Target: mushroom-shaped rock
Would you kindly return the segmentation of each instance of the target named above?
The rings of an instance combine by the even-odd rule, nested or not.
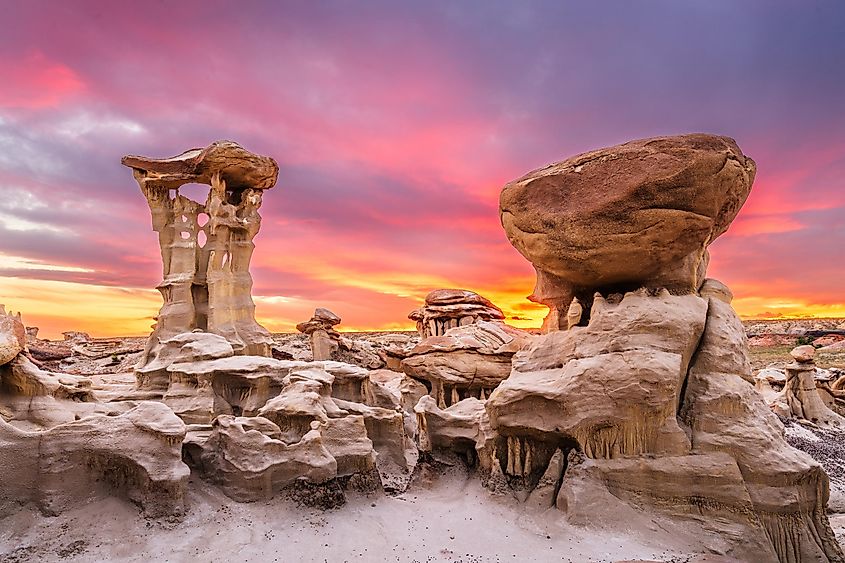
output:
[[[272,340],[268,331],[255,321],[255,307],[251,297],[252,283],[249,267],[254,249],[253,241],[261,226],[260,209],[264,191],[275,184],[279,168],[272,158],[253,154],[232,141],[218,141],[204,149],[192,149],[176,157],[162,160],[128,155],[121,163],[133,169],[133,174],[150,208],[153,230],[158,233],[163,266],[163,279],[158,287],[164,301],[138,367],[143,367],[154,360],[164,341],[178,334],[199,330],[224,337],[239,355],[270,356]],[[205,201],[195,201],[180,193],[179,188],[186,183],[202,183],[210,186]]]
[[[333,327],[341,322],[341,318],[329,310],[324,308],[317,308],[312,318],[307,321],[300,323],[296,326],[297,330],[310,336],[312,355],[314,361],[331,360],[336,353],[340,345],[340,335]]]
[[[431,292],[426,296],[424,306],[411,312],[407,318],[415,321],[421,337],[426,338],[430,336],[442,336],[448,329],[475,323],[484,320],[501,320],[505,318],[503,312],[488,299],[474,292],[461,289],[439,289]]]
[[[531,334],[497,321],[481,321],[477,323],[448,330],[445,335],[426,338],[413,348],[401,362],[402,371],[410,377],[425,382],[439,407],[443,409],[469,397],[484,401],[511,372],[511,362],[513,355],[531,342]]]
[[[693,134],[639,140],[582,154],[531,172],[505,186],[500,195],[500,218],[511,244],[533,264],[537,272],[537,284],[531,299],[551,307],[548,329],[565,328],[565,310],[573,296],[590,298],[595,291],[616,288],[627,290],[641,286],[664,287],[677,294],[694,293],[702,283],[707,264],[707,245],[725,232],[749,194],[757,167],[730,138],[703,134]]]
[[[791,350],[790,354],[793,359],[797,362],[802,363],[810,363],[814,361],[815,351],[815,347],[811,345],[802,345]]]
[[[175,188],[187,183],[211,184],[211,177],[218,173],[230,189],[244,188],[265,189],[271,188],[276,184],[279,168],[274,158],[253,154],[234,141],[219,140],[204,148],[193,148],[173,157],[160,159],[131,155],[124,156],[120,162],[124,165],[130,167],[145,181],[146,185]]]
[[[815,349],[808,345],[795,347],[790,354],[796,361],[785,366],[786,380],[782,392],[773,402],[773,408],[778,408],[779,404],[785,404],[787,408],[783,409],[791,416],[818,424],[845,426],[845,419],[827,406],[818,392],[815,378],[816,368],[813,360]]]

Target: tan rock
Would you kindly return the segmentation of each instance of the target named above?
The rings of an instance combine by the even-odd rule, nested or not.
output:
[[[483,449],[486,444],[482,427],[487,416],[483,402],[475,398],[465,399],[445,409],[440,409],[433,397],[424,395],[415,407],[419,431],[418,443],[421,451],[448,450],[464,456],[470,464],[474,464],[478,456],[476,450]],[[481,456],[485,455],[482,451]]]
[[[487,407],[492,427],[501,435],[527,440],[529,447],[562,447],[579,447],[588,457],[605,458],[650,454],[683,454],[689,452],[689,442],[675,417],[681,387],[690,361],[704,327],[707,306],[705,301],[695,295],[671,296],[665,291],[655,296],[642,290],[626,294],[619,304],[611,304],[596,295],[589,325],[546,335],[514,357],[512,374],[490,396]],[[498,449],[501,455],[515,456],[514,447]],[[521,465],[509,457],[502,466]]]
[[[292,439],[274,423],[262,417],[237,417],[222,415],[214,419],[212,433],[202,447],[201,460],[203,473],[214,482],[220,485],[226,495],[240,502],[249,502],[269,499],[301,479],[316,484],[321,484],[337,477],[337,462],[324,445],[318,423],[296,439]]]
[[[845,428],[845,419],[829,408],[822,398],[817,387],[816,374],[816,367],[812,360],[812,355],[802,350],[797,353],[793,349],[793,354],[801,358],[810,357],[810,361],[797,361],[786,366],[786,381],[781,394],[772,402],[785,404],[791,417],[807,420],[816,424],[831,425]]]
[[[447,330],[445,335],[426,338],[413,348],[401,362],[402,369],[408,376],[427,383],[440,408],[446,408],[469,396],[484,400],[510,373],[512,356],[530,342],[531,336],[526,332],[497,321],[480,321],[473,324]]]
[[[757,515],[736,462],[726,454],[714,453],[702,455],[623,459],[585,459],[581,456],[570,456],[556,501],[557,507],[565,512],[569,521],[574,524],[593,527],[626,527],[642,517],[641,509],[645,505],[657,506],[675,522],[692,522],[701,527],[700,542],[713,545],[715,551],[728,555],[731,561],[778,561],[777,555]]]
[[[824,511],[828,494],[828,480],[821,467],[807,455],[789,446],[783,438],[783,426],[752,386],[740,376],[747,365],[747,359],[737,353],[725,353],[725,337],[732,332],[726,325],[737,323],[729,317],[735,315],[728,305],[715,298],[710,298],[706,329],[688,377],[684,401],[679,414],[681,420],[690,428],[694,453],[724,452],[735,459],[752,502],[754,512],[765,530],[780,561],[841,561],[842,553],[835,541]],[[735,333],[734,350],[742,347],[740,337]]]
[[[339,334],[333,327],[342,321],[339,317],[327,309],[323,308],[317,308],[311,319],[296,326],[297,330],[310,336],[310,341],[312,353],[312,360],[317,361],[330,360],[335,358],[340,347],[341,339]]]
[[[207,147],[191,149],[171,158],[159,159],[130,155],[123,157],[121,161],[123,165],[131,168],[144,179],[147,184],[175,189],[188,183],[210,184],[214,174],[220,174],[222,180],[233,189],[270,189],[276,184],[278,173],[278,166],[273,158],[253,154],[234,142],[224,140],[215,142]]]
[[[7,314],[3,305],[0,305],[0,366],[10,363],[17,356],[26,349],[27,340],[25,328],[21,321],[20,312],[16,315]]]
[[[0,464],[3,468],[3,477],[0,481],[0,516],[18,509],[21,503],[34,502],[44,514],[54,515],[83,503],[107,496],[126,497],[141,506],[147,516],[154,517],[182,514],[185,510],[185,493],[190,469],[181,461],[181,446],[186,430],[185,425],[163,403],[143,403],[119,416],[96,415],[59,425],[44,431],[26,432],[9,425],[0,416]]]
[[[475,323],[480,321],[503,320],[504,316],[501,310],[486,298],[474,292],[460,289],[439,289],[431,292],[426,296],[424,306],[411,312],[408,318],[417,322],[417,330],[422,338],[433,336],[442,336],[450,329]]]
[[[114,409],[99,409],[93,392],[90,378],[68,374],[47,372],[37,367],[25,355],[20,354],[11,363],[0,367],[0,416],[17,427],[26,430],[43,430],[93,414],[98,411],[102,412]]]
[[[754,162],[743,154],[731,138],[699,134],[639,140],[582,154],[531,172],[505,186],[500,197],[501,222],[512,244],[535,266],[538,281],[531,299],[551,307],[555,326],[546,326],[551,330],[564,329],[562,312],[575,295],[589,299],[597,289],[606,293],[612,288],[665,287],[674,293],[695,293],[705,278],[708,244],[724,233],[749,194],[756,170]]]
[[[812,363],[814,359],[815,353],[815,347],[808,345],[804,345],[793,348],[790,353],[791,357],[797,362],[802,363]]]
[[[153,229],[159,233],[164,278],[158,288],[164,301],[140,365],[153,361],[160,350],[162,341],[196,329],[220,335],[227,339],[238,354],[270,356],[271,339],[268,332],[255,321],[251,294],[252,282],[249,266],[254,248],[253,240],[260,228],[261,217],[258,212],[264,191],[275,184],[279,168],[273,159],[252,154],[231,141],[219,141],[204,149],[193,149],[171,159],[155,159],[133,156],[124,157],[121,163],[133,169],[133,174],[148,202],[152,216]],[[179,187],[188,183],[203,183],[211,186],[207,202],[195,202],[180,194]]]

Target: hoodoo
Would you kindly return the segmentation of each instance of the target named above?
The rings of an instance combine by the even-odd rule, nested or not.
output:
[[[259,212],[264,191],[275,186],[279,167],[272,158],[253,154],[232,141],[217,141],[205,148],[192,149],[172,158],[158,159],[136,156],[124,156],[121,163],[130,167],[150,207],[153,229],[158,232],[163,266],[163,279],[158,288],[164,300],[139,368],[153,361],[162,348],[162,342],[180,334],[197,330],[223,336],[238,354],[270,356],[271,335],[254,319],[254,304],[251,297],[252,282],[249,267],[254,247],[253,240],[260,228],[261,218]],[[206,202],[196,202],[179,193],[180,187],[190,183],[208,184],[210,188]]]

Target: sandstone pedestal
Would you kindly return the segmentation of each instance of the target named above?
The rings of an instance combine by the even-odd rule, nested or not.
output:
[[[130,156],[123,157],[122,163],[130,168],[149,204],[154,231],[158,232],[163,264],[163,279],[158,288],[164,300],[139,368],[155,358],[161,347],[160,343],[179,334],[198,330],[220,335],[228,340],[237,354],[269,356],[271,340],[268,332],[255,321],[251,294],[252,282],[249,267],[254,247],[253,240],[260,228],[261,218],[258,212],[264,191],[276,183],[279,168],[272,158],[253,154],[232,141],[218,141],[202,149],[193,149],[175,157],[164,159]],[[210,191],[206,202],[195,202],[179,193],[179,187],[189,183],[209,184]]]

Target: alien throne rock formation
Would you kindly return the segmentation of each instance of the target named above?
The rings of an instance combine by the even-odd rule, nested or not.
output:
[[[218,141],[202,149],[192,149],[172,158],[156,159],[137,156],[125,156],[121,163],[130,168],[149,204],[154,230],[158,232],[163,264],[163,280],[158,288],[164,300],[139,368],[156,359],[166,341],[180,334],[201,331],[222,336],[230,343],[236,354],[270,356],[270,334],[255,321],[251,294],[252,282],[249,267],[254,247],[253,240],[260,228],[261,217],[258,212],[264,191],[275,186],[279,167],[273,158],[252,154],[232,141]],[[210,184],[209,198],[203,203],[195,202],[179,193],[179,187],[191,183]]]
[[[844,560],[825,513],[830,482],[818,462],[784,442],[784,427],[751,385],[745,331],[731,306],[731,290],[715,280],[706,280],[707,246],[728,227],[749,194],[756,166],[730,138],[696,134],[640,140],[584,154],[533,172],[505,186],[500,199],[501,221],[513,245],[535,265],[538,277],[533,299],[549,305],[548,333],[514,356],[512,373],[493,391],[485,405],[489,428],[481,417],[476,428],[476,451],[492,451],[491,480],[499,473],[511,487],[531,491],[551,476],[551,501],[574,522],[624,521],[633,511],[648,507],[696,522],[719,539],[718,551],[741,560],[794,562]],[[578,298],[577,322],[566,322],[563,314]]]

